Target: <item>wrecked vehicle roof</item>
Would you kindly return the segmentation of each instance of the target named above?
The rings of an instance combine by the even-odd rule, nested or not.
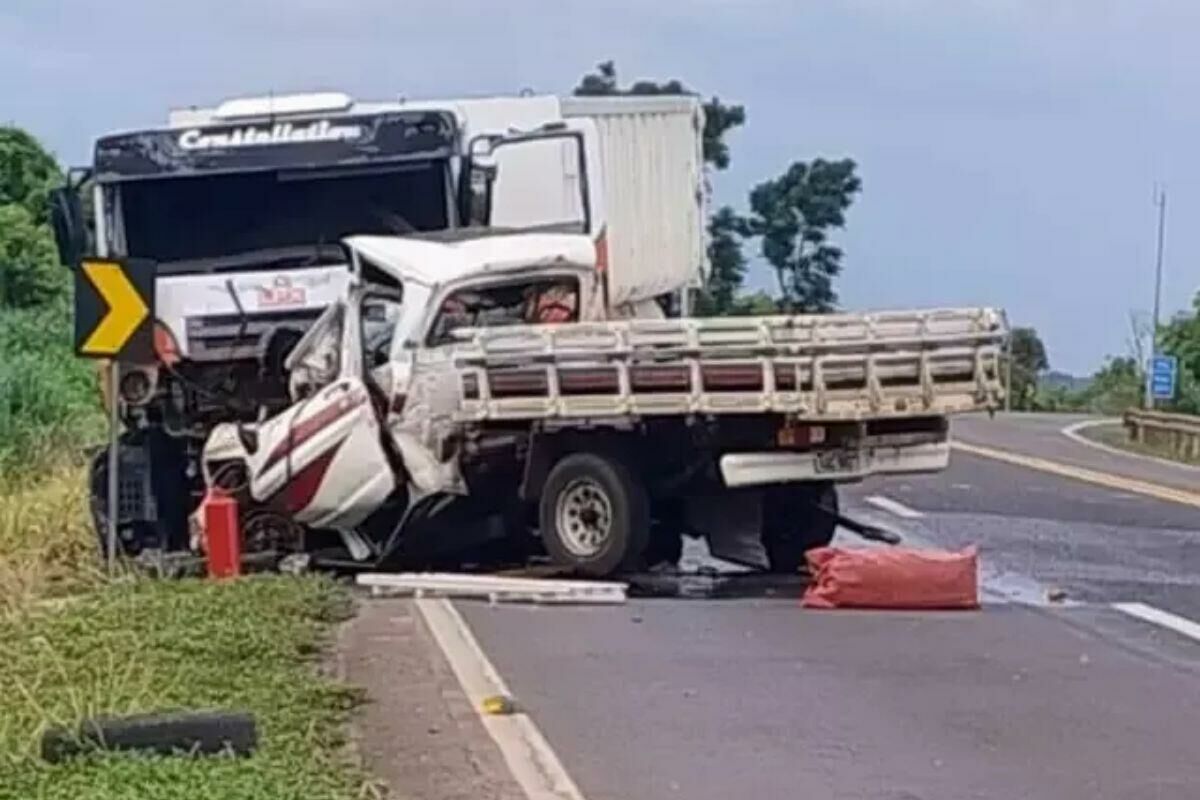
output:
[[[380,268],[400,279],[432,286],[476,274],[499,273],[551,266],[566,266],[581,269],[594,269],[596,265],[595,245],[587,235],[576,234],[521,233],[497,235],[446,242],[432,241],[400,236],[350,236],[344,242]]]

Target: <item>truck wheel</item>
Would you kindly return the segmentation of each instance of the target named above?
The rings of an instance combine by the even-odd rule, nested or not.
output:
[[[646,547],[649,527],[649,503],[645,489],[624,464],[610,457],[592,453],[576,453],[561,459],[549,473],[542,493],[539,512],[541,536],[548,552],[554,562],[591,576],[603,577],[635,564]]]
[[[804,554],[809,550],[828,545],[833,537],[837,526],[838,498],[836,487],[831,482],[815,482],[771,487],[765,491],[763,499],[763,515],[761,536],[771,573],[795,574],[804,562]]]

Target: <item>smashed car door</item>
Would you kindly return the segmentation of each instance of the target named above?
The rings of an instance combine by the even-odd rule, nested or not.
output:
[[[248,458],[251,495],[257,500],[271,504],[303,523],[315,528],[351,530],[387,500],[397,483],[384,449],[379,414],[364,381],[362,346],[359,327],[360,293],[355,293],[323,332],[307,342],[314,350],[294,354],[292,364],[308,365],[323,376],[331,368],[338,376],[326,386],[313,388],[320,380],[304,383],[310,394],[293,406],[258,427],[254,451]],[[338,347],[329,349],[330,334],[337,332]]]

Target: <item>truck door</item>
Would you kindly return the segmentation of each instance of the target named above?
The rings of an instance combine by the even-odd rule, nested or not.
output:
[[[599,240],[604,231],[602,168],[595,125],[588,119],[573,119],[562,123],[553,123],[535,131],[476,139],[472,146],[472,169],[468,171],[468,179],[476,191],[486,191],[483,214],[475,214],[475,221],[499,228],[586,233]]]
[[[298,521],[315,528],[350,531],[381,505],[396,487],[396,477],[384,448],[380,419],[384,413],[365,374],[362,315],[369,301],[364,293],[356,290],[342,305],[341,316],[326,322],[325,336],[313,336],[307,343],[315,347],[335,331],[340,334],[340,345],[333,356],[337,361],[331,365],[324,354],[318,360],[322,366],[334,366],[337,376],[282,413],[259,427],[256,450],[250,458],[251,492],[256,499],[275,504]],[[293,354],[292,361],[302,364],[315,354],[302,351]]]

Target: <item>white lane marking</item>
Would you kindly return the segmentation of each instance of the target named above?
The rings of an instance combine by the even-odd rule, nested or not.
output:
[[[482,705],[485,698],[497,695],[512,697],[506,684],[481,648],[465,621],[448,599],[419,599],[414,602],[452,668],[469,701],[479,715],[484,726],[499,748],[514,778],[530,800],[586,800],[571,778],[546,739],[529,716],[518,708],[517,712],[509,715],[490,715],[483,712]]]
[[[1076,422],[1061,429],[1062,434],[1073,441],[1111,454],[1138,459],[1185,470],[1200,472],[1200,467],[1190,464],[1119,448],[1093,440],[1079,433],[1083,429],[1103,425],[1120,424],[1123,420],[1114,417]]]
[[[1162,610],[1150,605],[1139,602],[1129,602],[1125,603],[1113,603],[1111,607],[1137,618],[1161,626],[1200,642],[1200,624],[1187,618]]]
[[[880,495],[872,495],[864,498],[865,502],[899,517],[906,519],[918,519],[924,517],[924,514],[909,507],[893,499]]]

